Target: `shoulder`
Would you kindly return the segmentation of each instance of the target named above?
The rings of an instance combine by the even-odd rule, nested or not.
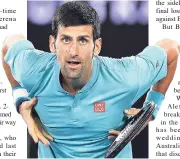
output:
[[[167,58],[167,54],[165,50],[164,48],[163,50],[163,48],[156,45],[152,45],[154,46],[147,46],[143,51],[138,54],[137,53],[137,57],[141,57],[145,59],[151,60],[153,61],[154,59],[161,60],[165,60],[163,59]]]
[[[31,50],[35,49],[33,45],[30,41],[26,40],[22,39],[24,40],[19,40],[12,44],[13,45],[9,48],[5,57],[5,61],[6,60],[12,57],[17,56],[17,54],[24,50]]]
[[[55,59],[56,55],[54,54],[52,54],[48,52],[42,51],[35,49],[33,44],[30,41],[26,40],[21,40],[17,41],[13,44],[12,45],[8,50],[5,56],[5,60],[10,66],[12,62],[13,63],[17,63],[22,62],[29,64],[30,62],[34,63],[32,62],[42,59],[41,62],[42,62],[46,59],[51,59],[53,56]]]
[[[100,75],[104,80],[108,80],[108,82],[113,83],[113,82],[117,84],[115,85],[118,86],[120,84],[132,91],[136,91],[138,87],[136,67],[133,66],[137,64],[134,63],[134,56],[128,57],[123,58],[119,59],[107,57],[98,56],[96,59],[97,59],[99,65]]]
[[[124,69],[128,69],[130,66],[131,68],[133,64],[134,66],[135,56],[125,57],[121,58],[117,58],[105,57],[99,56],[98,55],[97,60],[100,65],[100,67],[103,67],[110,70],[115,71],[119,71]]]

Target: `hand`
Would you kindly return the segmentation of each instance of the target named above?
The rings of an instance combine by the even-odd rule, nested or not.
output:
[[[53,141],[53,138],[42,129],[42,124],[39,119],[40,118],[33,118],[32,115],[32,108],[36,105],[37,101],[37,98],[34,98],[30,101],[26,101],[21,104],[19,108],[19,111],[23,119],[27,125],[29,134],[30,134],[36,144],[37,143],[39,139],[43,144],[47,145],[50,145],[49,141],[48,140],[48,139]]]
[[[132,108],[130,109],[124,110],[125,115],[128,116],[132,116],[136,114],[141,110],[139,109]],[[109,134],[108,139],[113,139],[117,137],[120,133],[120,131],[114,130],[110,130],[109,132],[110,136]],[[152,115],[148,120],[146,124],[141,128],[139,133],[144,129],[149,122],[150,121],[152,120]]]

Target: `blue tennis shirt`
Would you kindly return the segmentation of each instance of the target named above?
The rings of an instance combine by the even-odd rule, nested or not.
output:
[[[124,116],[123,111],[129,108],[155,83],[166,76],[167,72],[167,56],[164,50],[157,46],[148,46],[140,53],[138,55],[119,59],[98,56],[93,58],[93,71],[89,80],[83,88],[74,96],[73,96],[62,88],[59,80],[60,76],[60,66],[57,60],[56,54],[46,52],[35,49],[31,42],[24,40],[20,40],[13,45],[9,50],[5,58],[11,69],[13,76],[21,85],[27,89],[31,98],[35,96],[38,98],[38,102],[35,107],[36,110],[43,124],[43,128],[54,138],[54,141],[50,141],[50,146],[46,146],[39,142],[38,150],[39,158],[78,158],[80,157],[103,158],[112,142],[112,140],[108,139],[108,131],[112,129],[119,129],[124,125],[123,116]],[[131,142],[118,154],[117,158],[132,158],[132,153]]]

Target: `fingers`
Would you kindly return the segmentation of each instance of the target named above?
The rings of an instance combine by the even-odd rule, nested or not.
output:
[[[34,124],[36,124],[31,120],[27,121],[26,121],[28,129],[28,131],[30,135],[33,139],[36,144],[38,141],[38,137],[34,128]]]
[[[27,123],[29,133],[33,139],[36,144],[38,141],[38,140],[42,142],[43,144],[48,146],[49,145],[51,144],[49,142],[42,133],[41,131],[37,126],[33,119],[31,121],[30,119]]]
[[[49,142],[38,129],[39,128],[36,128],[32,129],[28,129],[29,133],[33,139],[35,143],[39,143],[37,142],[40,141],[45,145],[49,146],[51,144]]]
[[[32,117],[31,115],[30,117],[28,117],[24,118],[25,123],[26,122],[28,129],[29,134],[30,134],[36,144],[38,141],[41,141],[43,144],[48,146],[49,144],[50,146],[50,143],[46,137],[47,135],[45,136],[43,135],[42,130],[42,125],[37,125],[33,118]],[[48,137],[50,138],[49,135]]]
[[[108,139],[114,139],[118,136],[108,136]]]
[[[42,123],[38,117],[35,117],[34,119],[37,127],[40,132],[41,132],[43,136],[52,141],[53,141],[53,139],[49,134],[44,131],[42,127]]]
[[[23,112],[23,111],[27,111],[28,110],[30,114],[33,106],[34,107],[35,106],[37,102],[37,98],[36,97],[34,98],[33,99],[29,101],[24,101],[19,107],[19,111],[21,115]]]
[[[48,139],[52,141],[53,141],[53,137],[48,134],[43,130],[42,131],[43,136],[44,136]]]
[[[132,108],[130,109],[124,110],[124,113],[128,116],[134,115],[138,113],[140,110],[141,109]],[[110,130],[109,132],[110,136],[108,136],[108,139],[112,139],[116,137],[120,134],[120,131],[114,130]]]
[[[123,112],[127,115],[133,115],[137,114],[140,110],[141,109],[132,108],[130,109],[123,110],[125,111]]]
[[[132,116],[137,114],[140,110],[141,109],[132,108],[130,109],[128,109],[124,110],[124,113],[128,116]],[[110,130],[109,132],[110,136],[108,136],[108,139],[113,139],[117,137],[120,133],[120,131],[114,130]],[[151,118],[148,119],[151,120]]]
[[[26,123],[28,128],[29,133],[33,139],[36,144],[39,141],[37,140],[41,141],[44,145],[50,145],[50,142],[47,140],[49,139],[53,141],[53,138],[51,136],[44,132],[44,130],[42,128],[42,124],[39,119],[35,118],[37,119],[34,120],[31,114],[32,107],[37,103],[37,98],[33,98],[31,101],[27,101],[22,103],[21,106],[21,108],[20,113],[22,117]]]
[[[111,130],[110,129],[109,134],[113,135],[117,135],[116,136],[120,134],[120,131],[115,130]]]
[[[110,136],[109,134],[108,139],[115,139],[120,133],[120,131],[114,130],[110,130],[109,132]]]
[[[37,103],[37,98],[35,97],[30,101],[30,105],[33,106]]]
[[[32,100],[28,101],[25,102],[21,107],[27,110],[28,108],[28,110],[32,110],[32,106],[33,108],[35,106],[37,102],[37,98],[34,97]]]
[[[33,139],[35,143],[38,143],[38,138],[35,131],[36,130],[28,129],[28,131],[30,135]]]
[[[35,131],[39,140],[45,145],[49,146],[50,144],[50,143],[45,137],[40,130],[36,127],[35,126]]]

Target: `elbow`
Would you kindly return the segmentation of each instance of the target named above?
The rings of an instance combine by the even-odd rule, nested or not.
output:
[[[167,53],[167,64],[169,65],[173,63],[176,63],[178,59],[179,53],[179,52],[178,48],[172,48],[168,50]]]
[[[17,34],[13,35],[7,36],[2,46],[2,53],[5,57],[5,55],[10,47],[16,42],[20,40],[21,40],[25,39],[24,35],[20,34]]]
[[[160,41],[155,45],[157,45],[163,48],[167,54],[167,63],[169,64],[175,61],[177,61],[180,49],[180,47],[176,41],[168,39],[165,39]]]
[[[8,46],[5,42],[4,44],[3,42],[1,52],[2,54],[3,59],[4,58],[8,50]]]

